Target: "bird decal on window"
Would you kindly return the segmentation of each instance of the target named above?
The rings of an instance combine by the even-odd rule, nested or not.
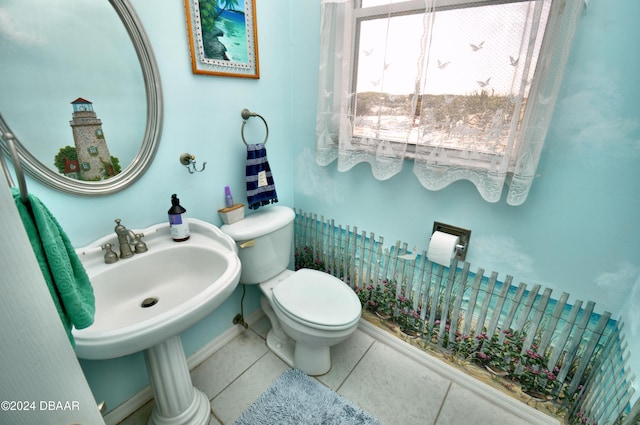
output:
[[[478,51],[483,48],[484,41],[483,41],[478,44],[470,44],[471,47],[473,51]]]
[[[491,77],[484,81],[477,81],[478,85],[482,88],[483,88],[489,85],[491,78]]]

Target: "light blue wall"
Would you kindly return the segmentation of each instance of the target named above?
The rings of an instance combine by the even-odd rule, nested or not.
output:
[[[388,181],[377,181],[371,176],[369,164],[360,164],[347,173],[336,172],[335,164],[320,168],[313,161],[315,117],[304,115],[297,129],[295,207],[334,218],[338,223],[354,225],[385,236],[391,244],[399,239],[426,249],[433,221],[442,221],[473,230],[467,260],[474,265],[514,275],[517,280],[542,284],[599,302],[601,308],[618,312],[640,269],[637,238],[640,226],[634,215],[640,203],[640,196],[635,187],[640,177],[640,127],[638,121],[640,106],[640,84],[636,76],[640,58],[627,43],[640,35],[632,19],[640,14],[640,3],[630,0],[616,2],[616,8],[597,0],[592,2],[581,23],[565,78],[562,92],[530,196],[524,205],[516,207],[507,206],[503,200],[495,205],[483,201],[471,184],[463,181],[437,192],[428,191],[420,186],[413,174],[411,162],[407,162],[402,172]],[[302,26],[298,35],[314,45],[309,54],[298,62],[300,74],[317,76],[317,61],[312,61],[318,44],[317,34],[305,34]],[[308,90],[295,90],[299,96],[295,103],[313,105],[316,99],[316,88],[311,77]],[[296,5],[291,15],[298,16],[303,6]]]
[[[338,173],[333,165],[319,168],[313,160],[320,12],[319,1],[279,0],[257,0],[261,79],[255,80],[193,75],[191,71],[183,2],[132,1],[150,38],[160,68],[165,105],[165,118],[159,151],[149,171],[131,188],[107,198],[82,198],[54,192],[29,180],[29,186],[52,210],[77,246],[82,246],[111,231],[116,216],[132,229],[165,220],[171,193],[178,193],[190,216],[220,224],[216,210],[224,205],[223,186],[230,184],[238,202],[242,202],[244,147],[240,138],[240,110],[246,107],[264,115],[269,122],[270,136],[267,147],[281,203],[336,219],[338,223],[349,224],[384,236],[387,241],[403,240],[424,250],[434,219],[473,230],[468,259],[474,266],[514,275],[516,281],[542,284],[584,300],[591,299],[617,316],[624,312],[632,353],[640,353],[640,343],[636,343],[640,322],[637,314],[640,262],[637,239],[640,229],[635,212],[640,209],[638,158],[640,154],[640,83],[637,77],[640,61],[635,48],[640,32],[634,22],[640,15],[640,1],[617,0],[615,6],[603,0],[592,0],[578,32],[559,104],[539,166],[539,173],[526,204],[519,207],[485,203],[469,183],[458,182],[441,191],[432,193],[419,185],[408,162],[403,173],[383,183],[373,179],[366,164],[346,173]],[[141,355],[103,362],[82,362],[96,399],[106,399],[111,408],[130,397],[147,384]],[[182,336],[189,356],[229,327],[232,316],[240,309],[238,292],[218,311]],[[190,176],[178,163],[178,156],[187,150],[208,163],[205,173]],[[248,297],[249,312],[257,308],[257,290]]]
[[[28,178],[29,190],[43,200],[60,222],[75,246],[81,247],[112,231],[117,217],[129,228],[135,229],[166,220],[172,193],[177,193],[189,216],[222,225],[217,210],[224,207],[224,185],[230,185],[236,202],[246,204],[244,181],[246,149],[240,137],[241,109],[247,108],[264,116],[269,125],[268,155],[281,204],[293,206],[293,159],[291,129],[291,93],[295,88],[291,83],[289,0],[257,1],[258,31],[261,76],[259,80],[196,75],[192,74],[183,1],[160,2],[149,0],[131,0],[150,40],[159,67],[164,98],[164,121],[160,146],[149,171],[130,188],[109,197],[78,197],[53,191]],[[105,400],[110,410],[148,385],[142,354],[106,361],[80,361],[97,400]],[[239,311],[241,293],[239,288],[228,301],[211,315],[182,335],[187,357],[232,326],[232,319]],[[204,173],[190,175],[178,160],[183,151],[195,154],[198,164],[208,161]],[[246,132],[249,142],[256,143],[248,136],[264,137],[262,123],[257,118],[249,121]],[[245,315],[259,308],[257,288],[250,288],[245,301]]]
[[[284,205],[293,205],[292,152],[290,148],[290,95],[292,91],[290,80],[288,0],[270,1],[265,5],[257,1],[261,78],[257,80],[252,79],[197,75],[192,73],[183,2],[165,2],[161,5],[151,0],[131,0],[149,38],[159,67],[164,100],[164,122],[159,149],[148,172],[130,188],[109,197],[79,197],[62,194],[40,187],[33,189],[59,218],[75,245],[82,246],[113,230],[115,217],[119,217],[128,228],[139,228],[166,220],[172,193],[177,193],[189,216],[221,224],[217,211],[224,206],[224,185],[230,185],[236,201],[246,203],[244,184],[246,149],[239,134],[242,121],[240,112],[244,107],[261,114],[268,120],[270,133],[267,147],[280,201]],[[183,151],[194,154],[198,163],[207,162],[205,172],[191,175],[178,161]],[[260,120],[255,119],[247,124],[247,136],[251,131],[263,138]]]
[[[537,177],[526,204],[518,207],[507,206],[504,201],[493,205],[483,201],[470,182],[458,182],[441,191],[431,192],[419,185],[408,161],[400,174],[387,181],[374,181],[368,164],[361,164],[346,173],[337,172],[335,164],[324,167],[316,166],[313,159],[315,121],[312,113],[301,115],[295,125],[295,207],[384,236],[390,245],[398,239],[426,250],[433,221],[440,221],[473,230],[467,259],[473,267],[513,275],[516,282],[540,283],[553,289],[556,297],[565,291],[579,299],[596,301],[598,309],[611,311],[614,317],[624,316],[636,373],[640,370],[640,319],[637,306],[640,302],[640,250],[639,246],[640,174],[640,81],[638,77],[640,59],[635,44],[640,38],[640,3],[636,0],[592,0],[578,30],[559,101],[541,159]],[[294,45],[295,93],[294,110],[306,105],[311,111],[317,99],[316,90],[318,34],[308,29],[319,25],[318,11],[304,3],[292,1]]]

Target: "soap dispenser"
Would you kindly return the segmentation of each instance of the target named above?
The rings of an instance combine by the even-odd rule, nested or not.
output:
[[[186,213],[186,209],[181,206],[176,194],[172,194],[171,199],[172,206],[168,211],[170,230],[171,235],[174,241],[179,242],[185,241],[189,239],[190,235],[189,227]]]

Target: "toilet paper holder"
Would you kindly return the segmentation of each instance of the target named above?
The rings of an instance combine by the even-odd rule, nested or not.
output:
[[[471,230],[466,229],[435,221],[433,225],[432,234],[437,231],[453,235],[459,237],[460,243],[456,245],[455,254],[455,258],[461,261],[465,260],[468,249],[469,242],[470,240]]]

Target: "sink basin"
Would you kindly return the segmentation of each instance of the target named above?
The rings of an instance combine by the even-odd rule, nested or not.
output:
[[[95,322],[86,329],[72,331],[75,339],[77,356],[86,359],[108,359],[143,351],[155,402],[149,424],[166,425],[208,425],[211,416],[208,397],[192,385],[186,359],[179,334],[198,322],[218,307],[232,294],[240,279],[241,267],[235,242],[215,226],[197,219],[189,219],[191,236],[187,241],[174,242],[170,235],[168,223],[161,223],[142,230],[135,229],[135,233],[141,233],[149,251],[105,265],[102,247],[107,242],[119,253],[117,236],[113,233],[98,240],[86,247],[76,251],[87,272],[93,286],[96,302]]]
[[[174,242],[170,236],[168,223],[159,224],[137,232],[145,235],[143,239],[149,250],[112,264],[104,264],[104,252],[100,247],[106,243],[111,243],[115,252],[119,252],[116,234],[104,237],[77,252],[91,280],[96,300],[96,311],[94,324],[86,329],[73,331],[77,356],[86,359],[106,359],[126,355],[146,349],[182,332],[202,319],[225,301],[237,286],[241,270],[235,242],[213,225],[197,219],[190,219],[191,238],[183,242]]]
[[[162,324],[162,327],[182,328],[184,317],[179,320],[180,312],[193,311],[201,300],[198,296],[207,291],[233,289],[236,285],[226,285],[219,280],[228,268],[230,256],[213,249],[195,245],[185,245],[171,249],[155,250],[149,255],[142,256],[131,261],[123,261],[121,265],[92,276],[91,281],[94,286],[97,305],[95,321],[91,329],[92,336],[104,337],[111,331],[111,336],[137,333],[136,338],[141,338],[140,332],[145,334],[143,339],[148,339],[155,324]],[[80,331],[77,335],[82,342],[85,336],[89,339],[89,333]],[[104,351],[97,355],[104,356]]]

